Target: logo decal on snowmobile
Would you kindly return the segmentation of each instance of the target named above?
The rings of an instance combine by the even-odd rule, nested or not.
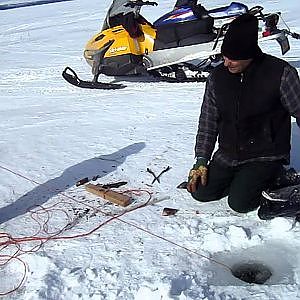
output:
[[[188,12],[179,13],[172,15],[166,19],[165,20],[165,21],[169,20],[184,19],[188,17],[193,16],[193,12],[192,11],[188,11]]]
[[[121,46],[119,47],[112,48],[108,51],[111,53],[114,53],[122,51],[125,51],[129,48],[126,46]]]

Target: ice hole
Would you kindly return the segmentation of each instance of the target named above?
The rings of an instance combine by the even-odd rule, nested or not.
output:
[[[252,262],[254,263],[243,263],[237,264],[232,267],[232,274],[237,278],[245,282],[249,283],[264,284],[272,275],[272,273],[268,267],[260,263],[256,263]]]

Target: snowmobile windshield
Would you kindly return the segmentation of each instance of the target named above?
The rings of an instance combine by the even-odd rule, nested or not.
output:
[[[126,0],[114,0],[109,9],[108,10],[106,17],[103,24],[102,30],[105,30],[114,26],[115,26],[116,22],[115,22],[117,19],[119,23],[122,24],[122,18],[127,15],[131,14],[136,17],[139,15],[140,10],[140,6],[135,6],[133,7],[125,5],[129,3],[134,1]]]
[[[229,6],[221,7],[214,9],[208,11],[209,15],[216,19],[222,18],[226,18],[240,15],[245,13],[248,12],[248,7],[244,4],[237,2],[232,2]]]
[[[187,6],[184,6],[170,12],[164,15],[157,20],[152,24],[156,27],[159,27],[165,25],[178,23],[190,21],[197,20],[197,18],[194,13],[191,7]]]
[[[106,17],[110,18],[120,14],[124,14],[123,15],[130,13],[135,13],[133,14],[138,15],[140,11],[140,6],[135,6],[133,7],[125,5],[127,4],[135,1],[125,0],[114,0],[109,9]]]

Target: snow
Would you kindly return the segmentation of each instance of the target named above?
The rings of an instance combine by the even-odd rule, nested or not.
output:
[[[279,218],[269,221],[261,221],[254,212],[244,215],[236,215],[227,207],[226,200],[205,204],[194,201],[187,192],[175,187],[185,179],[193,161],[193,150],[198,119],[205,83],[176,84],[130,80],[116,80],[127,85],[127,89],[114,91],[94,90],[82,90],[68,85],[61,77],[62,70],[69,65],[83,78],[91,79],[90,67],[84,61],[82,53],[85,42],[100,29],[110,0],[94,1],[81,0],[55,3],[0,11],[0,186],[0,241],[5,242],[9,235],[20,241],[0,249],[0,295],[17,288],[15,292],[5,295],[3,299],[35,300],[40,299],[60,300],[87,299],[181,300],[192,299],[300,299],[300,281],[299,226],[290,219]],[[75,183],[80,179],[99,175],[95,183],[128,182],[121,190],[131,190],[135,209],[122,215],[124,208],[110,204],[85,191],[83,186],[76,187]],[[248,284],[232,276],[229,268],[244,262],[262,263],[271,269],[272,277],[264,285]],[[300,32],[299,14],[299,0],[260,1],[267,11],[281,11],[292,31]],[[166,0],[161,0],[158,7],[143,8],[144,15],[152,21],[171,8],[173,4]],[[292,166],[299,170],[300,132],[293,119]],[[290,39],[291,49],[284,58],[300,70],[300,52],[299,41]],[[160,177],[160,182],[151,183],[154,178],[145,170],[149,168],[158,174],[169,165],[171,169]],[[275,42],[269,42],[264,51],[280,57],[280,48]],[[224,0],[216,0],[212,5],[211,1],[201,1],[206,8],[228,5]],[[180,209],[174,216],[162,216],[163,207]],[[42,245],[31,237],[50,237]],[[139,207],[149,200],[149,191],[152,195],[148,206]],[[0,1],[0,5],[22,1]],[[244,1],[249,6],[258,5],[253,1]]]

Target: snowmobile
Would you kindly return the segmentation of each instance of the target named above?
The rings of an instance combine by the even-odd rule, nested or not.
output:
[[[125,88],[122,84],[99,82],[98,79],[100,74],[111,76],[150,75],[166,81],[174,82],[205,81],[209,72],[223,61],[220,51],[223,38],[231,21],[241,14],[250,13],[258,17],[259,23],[259,44],[269,40],[275,40],[280,44],[282,55],[290,50],[288,35],[299,40],[300,35],[290,31],[286,24],[286,29],[279,29],[278,24],[282,14],[279,12],[263,14],[263,6],[255,6],[250,9],[244,4],[234,1],[230,5],[209,10],[204,9],[201,5],[197,8],[187,6],[181,7],[165,14],[152,24],[139,14],[136,17],[141,35],[133,36],[123,24],[111,27],[104,26],[103,30],[92,37],[85,46],[84,55],[87,62],[92,68],[93,81],[84,81],[79,78],[73,69],[66,67],[62,74],[65,80],[76,86],[84,88],[111,89]],[[157,5],[156,2],[138,0],[134,2],[128,2],[125,6],[135,7],[139,10],[144,5]]]

